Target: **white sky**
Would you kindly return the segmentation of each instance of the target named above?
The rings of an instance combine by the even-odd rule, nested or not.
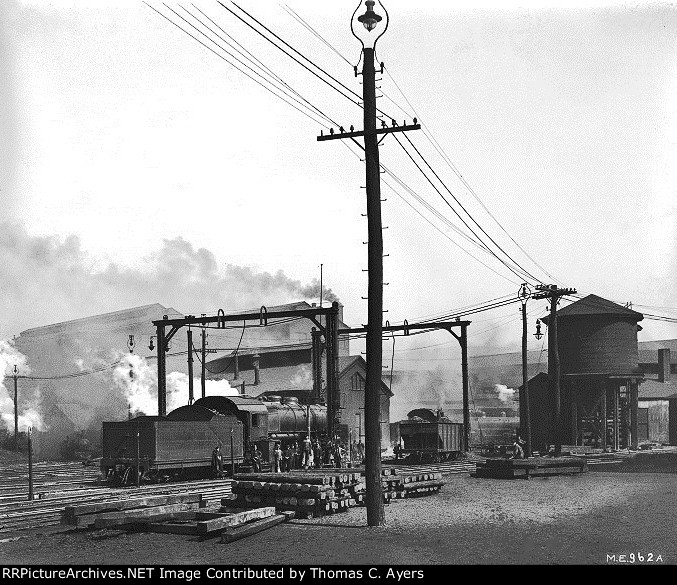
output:
[[[344,302],[346,321],[356,325],[366,321],[366,231],[363,165],[340,141],[317,143],[320,127],[261,88],[138,1],[8,1],[0,9],[0,137],[0,220],[20,221],[31,235],[77,235],[94,262],[139,267],[169,238],[179,236],[213,253],[220,265],[236,264],[273,272],[280,270],[304,283],[318,277],[323,262],[325,281]],[[376,51],[421,118],[470,185],[515,240],[564,285],[619,301],[677,309],[675,184],[677,145],[677,8],[666,4],[591,2],[474,2],[471,9],[460,3],[389,0],[390,26]],[[385,267],[387,318],[392,322],[415,319],[519,290],[461,252],[384,185]],[[262,41],[212,0],[195,3],[304,96],[345,126],[362,126],[360,110]],[[241,0],[244,7],[359,94],[361,88],[350,67],[293,20],[279,3]],[[354,64],[360,48],[347,26],[357,2],[290,2],[291,6]],[[549,281],[511,242],[472,197],[420,132],[409,136],[483,227],[529,270]],[[479,354],[482,347],[518,349],[522,330],[516,306],[475,317],[471,340]],[[438,210],[459,223],[391,138],[382,145],[381,160]],[[677,338],[677,326],[644,320],[640,339]],[[448,341],[448,334],[440,333],[397,343],[401,349]],[[381,87],[390,99],[411,110],[387,74]],[[518,280],[490,258],[473,248],[471,252],[509,279]],[[405,115],[385,97],[378,105],[402,121]],[[529,306],[534,319],[544,313],[542,301]],[[159,1],[148,3],[177,20]],[[458,237],[422,210],[441,229]]]

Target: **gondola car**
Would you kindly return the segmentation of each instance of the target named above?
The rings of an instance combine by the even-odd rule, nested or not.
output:
[[[436,463],[460,457],[463,451],[463,424],[452,421],[444,416],[442,410],[416,409],[408,413],[408,418],[399,422],[399,428],[401,443],[397,448],[398,456],[405,456],[406,460],[415,463]]]

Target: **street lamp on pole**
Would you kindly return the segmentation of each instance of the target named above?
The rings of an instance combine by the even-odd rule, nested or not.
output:
[[[348,133],[341,127],[337,135],[332,127],[329,135],[319,134],[317,141],[353,139],[361,136],[364,140],[366,191],[368,230],[368,321],[366,329],[366,355],[367,369],[365,389],[365,461],[367,520],[369,526],[379,526],[385,523],[381,485],[380,432],[380,416],[382,357],[383,308],[383,247],[378,139],[380,135],[421,129],[416,119],[409,125],[399,125],[392,119],[392,128],[385,125],[377,130],[377,115],[375,79],[375,44],[388,29],[389,19],[388,14],[381,1],[377,2],[385,17],[374,10],[375,0],[367,0],[364,14],[356,16],[362,4],[361,0],[351,18],[351,32],[362,44],[362,58],[364,129],[356,131],[352,125]],[[355,65],[355,76],[359,74]],[[385,68],[380,64],[381,73]]]
[[[351,21],[351,31],[363,46],[363,67],[364,135],[368,232],[368,315],[366,348],[367,366],[365,390],[365,461],[367,520],[368,526],[379,526],[385,524],[385,515],[381,483],[380,420],[382,361],[383,277],[383,248],[380,183],[380,170],[377,129],[375,78],[375,44],[388,28],[389,17],[383,5],[379,2],[386,16],[385,20],[373,10],[374,0],[366,0],[366,13],[354,18],[361,5],[356,8]],[[356,28],[356,22],[361,23],[364,27]]]

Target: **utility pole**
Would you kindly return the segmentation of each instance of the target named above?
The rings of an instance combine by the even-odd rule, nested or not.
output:
[[[373,11],[375,1],[367,0],[365,13],[355,19],[359,4],[351,19],[351,31],[363,46],[362,56],[363,98],[364,106],[363,131],[354,131],[353,126],[348,133],[341,127],[336,135],[332,127],[329,135],[320,135],[317,141],[363,137],[364,144],[368,230],[368,318],[366,338],[366,358],[367,366],[365,390],[365,461],[367,522],[369,526],[380,526],[385,524],[385,518],[381,483],[380,412],[382,374],[383,268],[383,246],[381,212],[380,173],[378,135],[421,128],[418,124],[399,126],[393,119],[391,128],[376,128],[376,93],[375,44],[387,29],[389,18],[383,4],[379,2],[386,15],[386,23],[381,23],[383,17]],[[362,24],[367,33],[361,32],[362,37],[356,35],[355,20]]]
[[[189,405],[192,405],[194,401],[194,394],[193,371],[193,352],[192,331],[189,327],[187,332],[188,354],[188,373],[189,395]]]
[[[526,456],[530,457],[532,453],[530,411],[528,381],[527,326],[527,301],[531,295],[531,291],[526,283],[523,283],[518,294],[522,305],[521,309],[522,315],[522,373],[523,379],[522,394],[520,397],[520,419],[526,445]]]
[[[206,330],[203,326],[201,334],[202,339],[201,354],[201,388],[202,398],[206,398],[206,382],[205,378],[206,372],[206,347],[207,343],[206,338]]]
[[[548,327],[548,373],[550,393],[554,402],[554,430],[555,456],[561,456],[562,438],[561,404],[560,389],[560,365],[557,335],[557,320],[556,311],[558,299],[562,296],[576,293],[576,289],[560,288],[554,285],[537,285],[536,289],[540,292],[533,294],[533,299],[550,299],[550,315],[547,323]]]
[[[15,424],[14,429],[14,450],[17,451],[19,450],[18,443],[18,382],[18,370],[16,365],[14,365],[13,382],[14,380],[14,420]]]

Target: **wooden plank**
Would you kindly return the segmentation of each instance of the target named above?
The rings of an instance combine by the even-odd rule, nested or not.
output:
[[[158,496],[152,496],[140,498],[132,498],[106,502],[102,502],[91,504],[84,504],[73,506],[66,506],[64,509],[64,519],[67,524],[77,525],[80,524],[80,517],[100,512],[113,511],[173,504],[200,502],[202,498],[202,494],[198,493],[190,493],[188,494],[182,494]]]
[[[176,504],[139,509],[112,512],[99,514],[95,517],[94,526],[97,528],[105,528],[139,522],[155,522],[176,517],[176,513],[198,509],[198,503],[185,503],[183,504]]]
[[[294,483],[305,484],[326,485],[330,483],[330,477],[327,475],[317,475],[310,473],[304,475],[302,474],[272,473],[270,474],[236,474],[233,479],[238,482],[243,481],[250,481],[282,483]]]
[[[197,526],[198,534],[206,534],[211,533],[255,520],[264,519],[275,515],[275,507],[263,507],[227,515],[222,517],[203,521],[198,521]]]
[[[543,468],[530,471],[529,475],[533,477],[543,476],[558,475],[568,475],[581,473],[582,471],[580,467],[557,467],[555,468]]]
[[[411,483],[404,486],[405,491],[427,487],[440,487],[446,484],[445,482],[440,480],[432,480],[428,481],[424,481]]]
[[[197,535],[196,522],[184,523],[162,522],[151,522],[145,527],[149,532],[188,535]]]

